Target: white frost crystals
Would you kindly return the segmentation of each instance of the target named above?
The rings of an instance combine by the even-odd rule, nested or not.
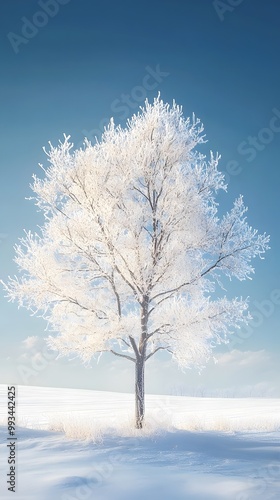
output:
[[[130,119],[126,128],[116,127],[112,119],[100,142],[92,145],[87,140],[82,148],[73,152],[68,136],[56,147],[50,146],[48,157],[50,165],[44,169],[45,176],[42,180],[34,176],[33,189],[37,206],[43,211],[45,219],[40,235],[27,234],[16,248],[16,261],[22,273],[20,279],[10,279],[5,286],[8,297],[47,319],[50,329],[58,333],[48,337],[48,343],[62,355],[75,353],[85,361],[98,352],[111,351],[136,363],[143,363],[160,349],[167,349],[182,366],[200,366],[210,357],[214,343],[226,341],[227,335],[248,318],[247,302],[241,299],[216,298],[224,276],[241,280],[249,278],[253,272],[252,259],[263,254],[268,248],[269,236],[259,234],[248,225],[245,215],[246,210],[241,196],[236,200],[231,211],[220,219],[215,198],[218,191],[226,188],[222,173],[217,169],[219,157],[211,153],[209,161],[196,148],[205,142],[202,125],[196,117],[184,119],[181,108],[174,101],[171,107],[158,97]]]

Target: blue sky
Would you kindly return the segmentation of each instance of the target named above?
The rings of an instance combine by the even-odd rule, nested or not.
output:
[[[64,133],[69,134],[77,147],[86,135],[91,139],[100,133],[111,116],[121,124],[143,104],[146,96],[150,101],[160,92],[163,100],[170,102],[174,99],[183,106],[185,116],[195,113],[204,124],[208,142],[205,148],[217,151],[222,155],[220,167],[227,175],[229,193],[219,196],[221,212],[229,209],[235,197],[242,193],[249,208],[248,218],[252,226],[271,235],[271,248],[264,261],[255,261],[256,273],[252,282],[231,282],[228,287],[229,295],[250,296],[253,321],[251,326],[234,337],[229,345],[217,350],[218,364],[210,363],[201,375],[188,370],[182,374],[164,354],[149,364],[147,378],[147,391],[164,392],[179,387],[194,391],[199,387],[206,391],[253,392],[280,396],[279,357],[280,343],[279,336],[280,302],[279,258],[280,238],[278,216],[279,212],[280,92],[279,42],[280,5],[276,1],[244,0],[239,2],[198,0],[181,1],[157,0],[131,3],[127,1],[55,0],[28,1],[15,0],[1,4],[1,110],[0,275],[2,279],[16,272],[13,247],[25,229],[35,230],[42,218],[31,202],[24,199],[32,194],[29,187],[33,173],[39,173],[38,162],[47,163],[42,148],[50,142],[57,143]],[[76,361],[56,360],[44,350],[43,340],[45,325],[41,320],[29,317],[28,312],[8,303],[0,291],[0,382],[97,388],[111,390],[133,390],[133,372],[130,364],[106,355],[97,366],[95,360],[88,369]],[[26,342],[26,337],[37,337]]]

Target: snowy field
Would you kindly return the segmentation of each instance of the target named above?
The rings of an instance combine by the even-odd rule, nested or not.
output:
[[[144,500],[156,499],[173,500],[256,500],[280,500],[280,399],[240,399],[196,398],[176,396],[146,396],[147,425],[145,430],[138,431],[133,428],[133,395],[93,391],[19,386],[17,398],[17,494],[7,492],[6,475],[8,470],[7,431],[7,387],[0,384],[0,498],[4,500],[12,498],[23,500]]]

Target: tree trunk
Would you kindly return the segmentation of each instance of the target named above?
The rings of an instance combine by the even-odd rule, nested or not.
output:
[[[144,383],[144,374],[146,354],[146,345],[148,329],[148,309],[149,303],[148,296],[144,295],[142,304],[141,319],[141,338],[140,338],[138,355],[136,356],[135,369],[135,400],[136,420],[135,424],[137,429],[142,429],[144,422],[145,404],[144,400],[145,396]]]
[[[144,399],[145,395],[144,388],[144,375],[145,361],[143,356],[140,356],[138,360],[136,361],[135,366],[135,417],[136,419],[135,424],[137,429],[141,429],[143,426],[145,407]]]

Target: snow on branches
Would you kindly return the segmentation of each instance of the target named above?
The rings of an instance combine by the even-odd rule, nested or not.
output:
[[[222,173],[218,169],[219,156],[211,153],[208,159],[198,151],[198,146],[205,142],[202,125],[195,116],[184,119],[181,106],[165,104],[158,96],[152,104],[148,103],[121,128],[111,121],[100,142],[93,145],[86,140],[83,148],[74,151],[68,136],[55,147],[50,144],[48,155],[49,167],[43,167],[44,179],[34,176],[33,188],[35,204],[44,213],[44,224],[39,234],[27,233],[16,247],[16,262],[21,272],[20,278],[10,278],[5,287],[8,297],[46,319],[53,334],[48,337],[48,344],[62,355],[75,353],[87,362],[96,352],[109,351],[135,362],[141,358],[145,361],[161,349],[166,349],[181,366],[201,366],[209,359],[214,345],[226,341],[229,333],[248,320],[247,300],[216,298],[223,277],[245,280],[253,274],[252,259],[263,255],[268,248],[269,238],[250,227],[245,216],[247,210],[241,196],[236,200],[231,211],[220,219],[216,199],[217,191],[226,189]]]

